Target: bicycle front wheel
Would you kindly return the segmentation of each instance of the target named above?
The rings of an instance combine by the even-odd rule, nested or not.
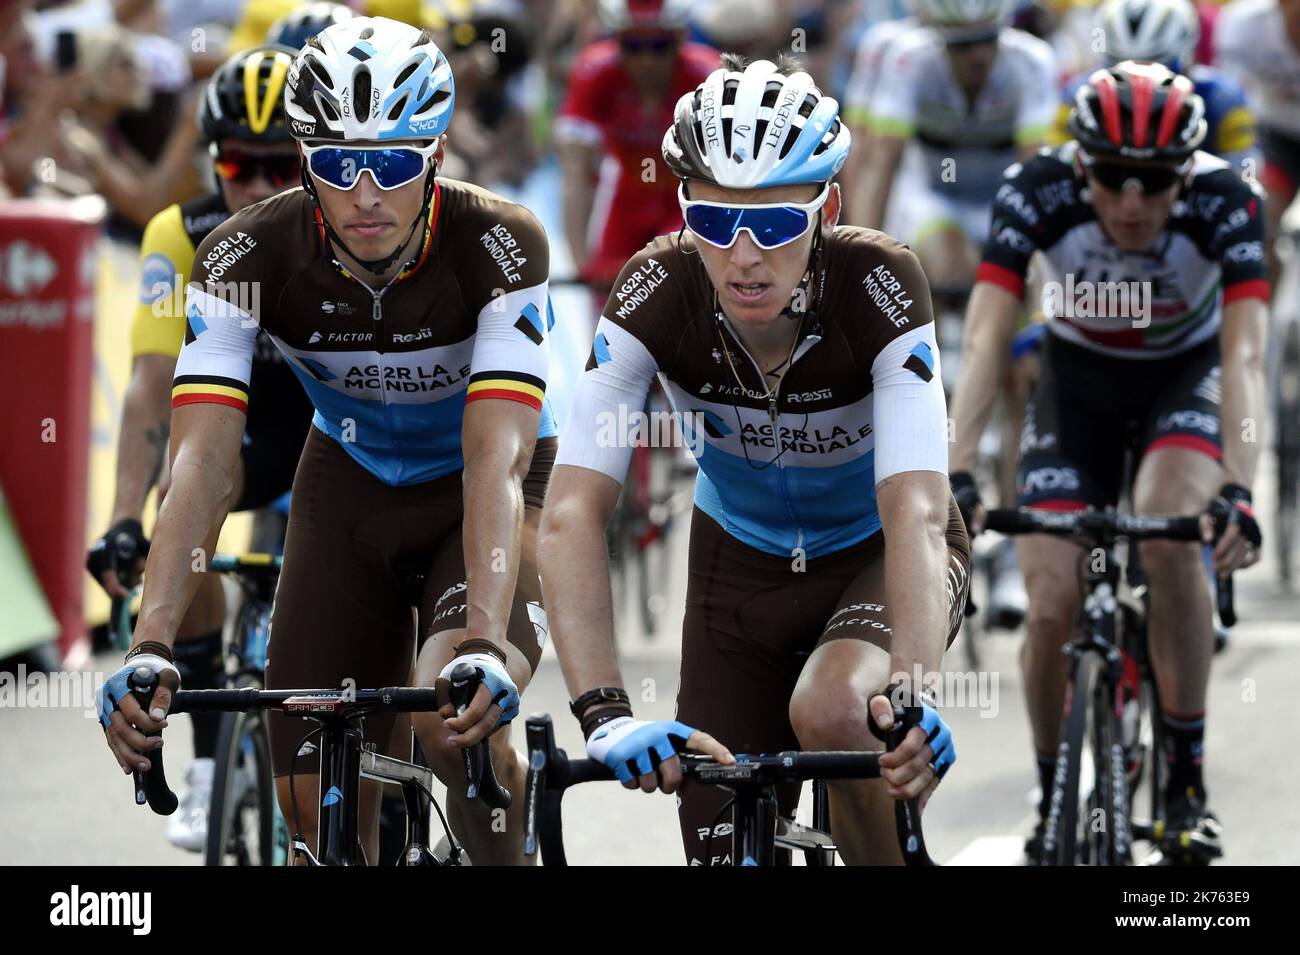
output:
[[[263,714],[256,712],[230,712],[223,715],[218,737],[205,857],[205,865],[271,866],[275,861],[275,834],[277,810],[270,754],[269,734]]]
[[[1067,686],[1066,705],[1042,845],[1042,864],[1074,866],[1087,861],[1088,843],[1080,840],[1082,822],[1087,819],[1090,794],[1081,792],[1085,750],[1089,734],[1089,716],[1103,661],[1093,652],[1085,652],[1074,661],[1071,683]]]

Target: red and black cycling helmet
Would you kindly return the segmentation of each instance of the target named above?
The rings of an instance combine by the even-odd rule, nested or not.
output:
[[[1205,106],[1190,80],[1157,63],[1126,61],[1112,67],[1095,71],[1078,91],[1068,124],[1070,134],[1089,155],[1120,157],[1129,159],[1182,162],[1200,146],[1206,135]]]

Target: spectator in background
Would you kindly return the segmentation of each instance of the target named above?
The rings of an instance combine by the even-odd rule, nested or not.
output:
[[[681,228],[675,178],[662,163],[660,145],[679,97],[694,90],[718,65],[718,54],[710,48],[685,41],[685,29],[692,7],[690,0],[601,0],[601,21],[613,36],[585,47],[575,64],[554,132],[563,173],[564,230],[578,273],[596,289],[607,291],[628,259],[655,236]]]
[[[428,24],[439,33],[439,46],[445,51],[456,79],[457,109],[447,136],[445,175],[491,188],[502,182],[518,188],[537,163],[538,157],[522,88],[523,73],[531,57],[527,12],[516,0],[444,2],[433,10]]]
[[[150,106],[152,95],[149,80],[140,58],[136,34],[114,24],[76,32],[77,66],[83,77],[75,117],[65,116],[62,121],[60,162],[106,199],[115,217],[129,230],[138,233],[156,213],[174,202],[188,199],[202,189],[196,157],[198,138],[194,115],[197,99],[191,94],[174,117],[156,157],[126,135],[121,122],[128,111],[143,111]],[[157,116],[155,122],[166,123],[169,117]]]
[[[0,0],[0,110],[0,197],[29,195],[38,184],[38,163],[53,152],[58,140],[56,128],[50,120],[74,103],[84,78],[77,74],[56,75],[36,58],[31,0]]]

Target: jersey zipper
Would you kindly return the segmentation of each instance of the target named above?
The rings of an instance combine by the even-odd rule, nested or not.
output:
[[[785,373],[779,380],[769,400],[768,415],[773,431],[776,464],[782,499],[788,516],[796,531],[796,542],[791,555],[797,557],[801,554],[804,538],[804,531],[794,509],[788,483],[780,437],[778,402],[782,386],[797,361],[821,340],[821,336],[809,334],[797,345]],[[765,385],[766,378],[757,362],[749,352],[725,315],[720,316],[734,342],[750,361],[759,376],[760,383]]]

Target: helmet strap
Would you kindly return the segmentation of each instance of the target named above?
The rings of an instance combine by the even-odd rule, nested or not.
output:
[[[355,254],[332,227],[322,210],[319,199],[304,162],[302,170],[302,179],[304,188],[321,214],[320,219],[329,243],[341,250],[370,273],[377,276],[381,275],[397,261],[414,235],[417,228],[422,224],[427,233],[428,225],[428,214],[437,174],[436,166],[431,167],[425,179],[424,195],[420,211],[407,233],[390,255],[379,259],[366,260]],[[407,265],[412,264],[418,257],[418,252]]]

